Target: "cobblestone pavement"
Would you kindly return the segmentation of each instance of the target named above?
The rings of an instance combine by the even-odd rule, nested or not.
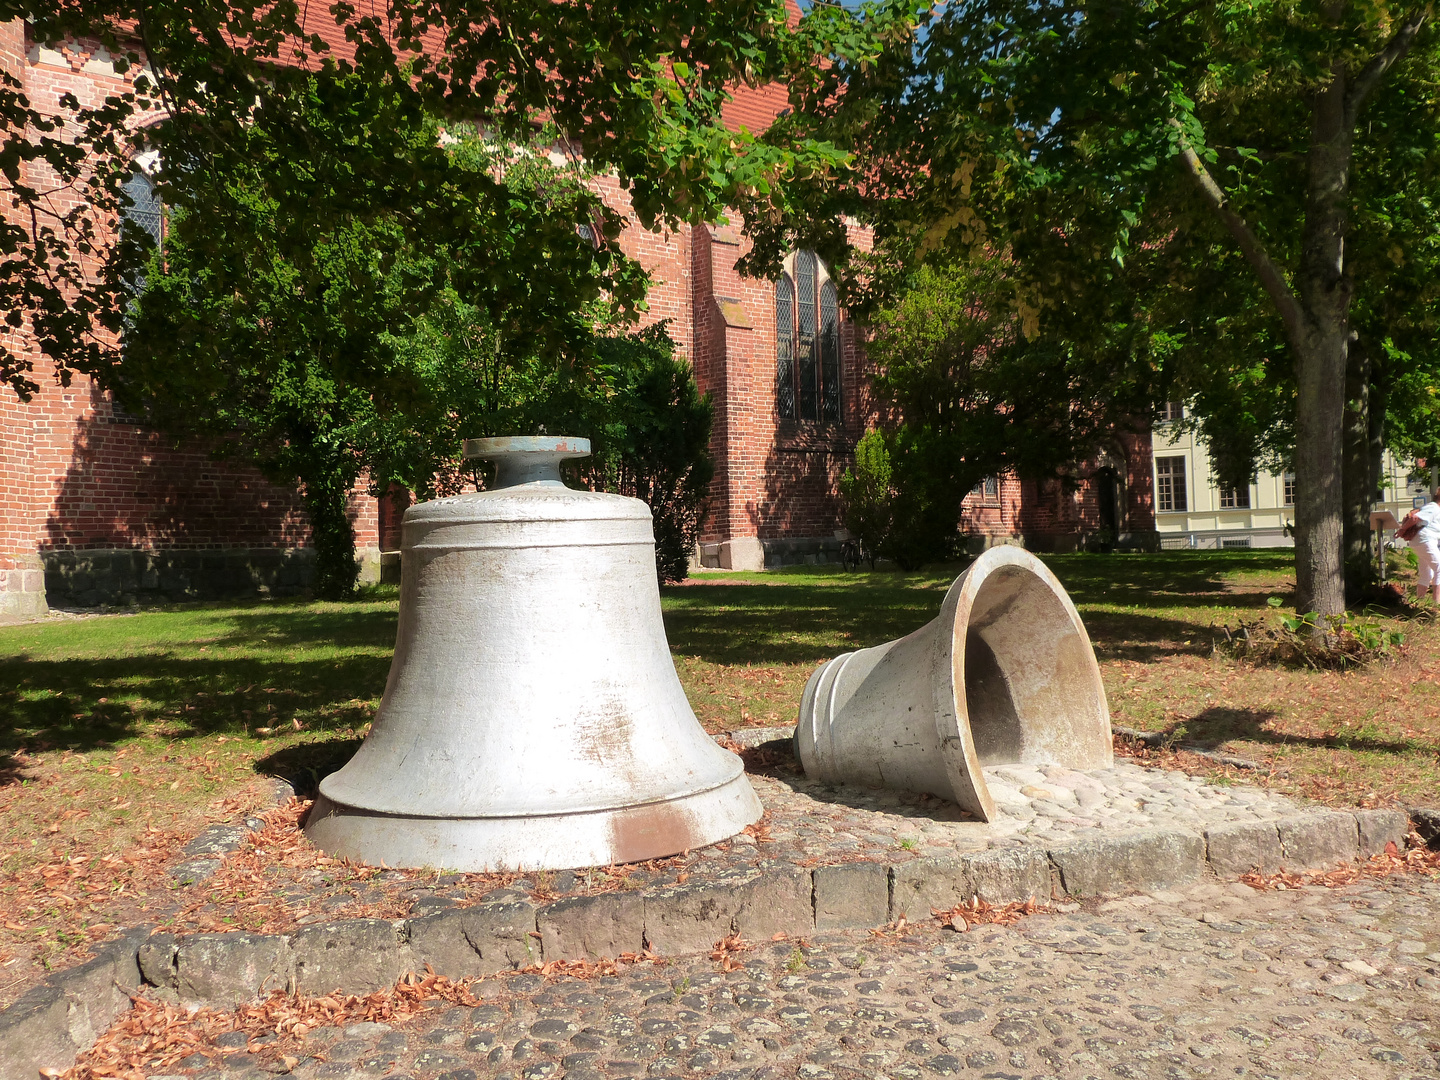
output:
[[[771,941],[739,955],[743,969],[724,973],[714,959],[694,958],[628,968],[619,975],[586,981],[522,975],[480,982],[480,1008],[438,1007],[396,1028],[372,1024],[310,1032],[297,1079],[385,1077],[425,1080],[686,1077],[744,1080],[962,1076],[1007,1080],[1097,1077],[1436,1077],[1440,1052],[1440,884],[1416,874],[1340,887],[1260,893],[1240,884],[1209,883],[1184,892],[1137,896],[957,933],[931,920],[902,937],[858,932],[818,935],[803,946]],[[212,1064],[195,1057],[182,1064],[203,1080],[260,1080],[254,1058],[236,1043]]]

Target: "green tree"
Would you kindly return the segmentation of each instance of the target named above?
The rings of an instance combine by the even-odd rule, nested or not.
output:
[[[1144,323],[1131,308],[1113,301],[1124,289],[1112,289],[1106,318],[1087,312],[1087,325],[1056,320],[1028,327],[1012,264],[1002,257],[986,254],[945,264],[919,266],[896,292],[897,300],[876,310],[869,353],[876,366],[875,388],[887,414],[895,419],[888,434],[893,469],[895,533],[916,549],[904,555],[907,562],[926,562],[953,547],[961,501],[984,478],[1007,470],[1033,480],[1073,476],[1074,467],[1112,440],[1116,432],[1144,426],[1157,393],[1152,374],[1162,364],[1151,353],[1167,346],[1164,339],[1144,333]]]
[[[856,442],[854,467],[847,468],[840,481],[840,493],[844,507],[846,528],[857,537],[873,569],[878,555],[887,548],[892,533],[894,492],[892,487],[893,471],[884,433],[877,429],[870,429]]]
[[[106,342],[95,333],[98,314],[117,307],[120,299],[111,282],[88,269],[103,248],[107,225],[126,200],[121,188],[130,171],[124,161],[123,124],[134,111],[121,94],[86,108],[71,94],[65,94],[47,110],[24,94],[22,84],[7,72],[0,72],[0,313],[0,378],[25,402],[36,392],[33,361],[23,350],[17,351],[4,335],[29,325],[42,351],[58,361],[57,376],[67,386],[74,370],[89,370],[100,364]]]
[[[676,355],[665,324],[660,322],[637,333],[601,335],[595,344],[598,400],[590,418],[576,429],[591,434],[595,455],[587,476],[593,486],[641,499],[651,507],[656,546],[657,573],[662,583],[683,580],[703,522],[704,499],[715,470],[708,449],[714,411],[708,395],[701,396],[688,361]]]
[[[390,208],[385,192],[370,190],[357,206],[332,208],[325,232],[309,232],[312,221],[287,219],[265,180],[285,168],[286,141],[261,121],[243,131],[248,154],[220,162],[178,154],[167,159],[165,190],[176,195],[164,252],[152,252],[141,290],[123,315],[124,353],[103,376],[129,406],[166,432],[204,437],[226,453],[244,456],[276,481],[299,482],[315,537],[318,593],[343,596],[354,586],[353,535],[345,513],[349,492],[362,471],[373,468],[381,486],[404,467],[406,481],[421,487],[421,468],[435,462],[434,438],[417,434],[444,416],[455,426],[485,415],[475,397],[486,376],[401,345],[415,329],[417,309],[443,321],[459,294],[482,318],[496,364],[575,356],[588,348],[592,330],[583,309],[604,291],[621,311],[643,296],[644,275],[627,259],[582,239],[574,226],[594,198],[576,177],[558,172],[528,146],[496,150],[477,138],[441,140],[436,121],[394,110],[395,95],[353,77],[315,77],[301,87],[304,121],[325,137],[303,166],[314,177],[341,170],[352,148],[368,154],[377,138],[397,152],[409,177],[424,176],[428,186],[401,210]]]
[[[1431,152],[1438,118],[1428,93],[1413,93],[1409,73],[1435,71],[1436,47],[1428,5],[1231,3],[1117,5],[1075,0],[1039,5],[1019,0],[967,0],[935,9],[913,49],[893,51],[867,75],[852,75],[844,93],[807,101],[804,129],[815,134],[866,131],[854,199],[863,197],[884,245],[900,242],[927,256],[1002,247],[1014,261],[1026,303],[1045,319],[1115,279],[1150,246],[1173,253],[1180,287],[1218,240],[1242,262],[1293,365],[1298,604],[1330,615],[1342,610],[1343,431],[1348,363],[1358,281],[1352,234],[1374,118],[1385,112],[1393,175],[1413,170],[1406,156]],[[1140,291],[1141,307],[1163,317],[1167,299]],[[1063,278],[1077,268],[1080,286]]]
[[[350,214],[391,214],[447,237],[459,214],[429,157],[409,140],[427,114],[480,124],[497,143],[527,145],[538,125],[556,131],[555,147],[618,179],[642,224],[713,221],[729,206],[757,200],[781,216],[796,177],[825,177],[847,158],[826,140],[802,139],[784,145],[730,130],[722,112],[736,86],[757,86],[874,48],[876,15],[823,7],[791,26],[784,0],[702,4],[647,0],[605,7],[534,0],[503,4],[390,0],[381,18],[344,1],[318,7],[253,0],[175,0],[137,5],[131,0],[0,0],[0,21],[24,19],[36,41],[96,40],[133,79],[132,88],[87,111],[66,100],[69,127],[61,133],[7,82],[0,92],[0,180],[20,211],[0,232],[0,300],[35,323],[41,346],[64,374],[74,367],[103,370],[113,359],[114,340],[96,329],[118,330],[125,292],[143,263],[143,244],[120,245],[101,278],[88,272],[106,253],[105,235],[135,148],[160,147],[167,163],[162,193],[171,207],[192,209],[190,244],[242,244],[190,180],[201,170],[215,176],[246,174],[257,128],[273,146],[272,168],[256,179],[279,219],[296,226],[272,244],[298,244],[280,255],[301,265],[312,235],[329,235]],[[57,188],[80,188],[86,175],[98,180],[73,220],[46,220],[46,191],[27,187],[21,165],[38,156],[57,172]],[[489,287],[523,289],[530,259],[509,267],[495,257]],[[613,246],[621,220],[596,197],[589,205],[604,248]],[[24,358],[0,351],[0,373],[23,394],[30,393]],[[493,234],[506,237],[502,200],[485,209]],[[469,221],[462,230],[483,245],[484,232]],[[18,224],[28,209],[37,211],[37,228]]]

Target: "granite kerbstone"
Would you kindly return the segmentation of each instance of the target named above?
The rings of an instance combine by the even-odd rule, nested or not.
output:
[[[177,885],[186,886],[206,881],[220,869],[221,861],[218,857],[202,857],[188,859],[169,868],[169,875]]]
[[[41,985],[30,990],[0,1015],[0,1080],[34,1080],[42,1069],[64,1070],[71,1066],[79,1050],[70,1035],[68,1019],[70,1005],[63,991],[52,985]]]
[[[176,956],[176,986],[182,1001],[227,1007],[265,995],[274,990],[286,990],[292,981],[293,959],[289,945],[283,936],[242,933],[190,935],[179,940]]]
[[[407,924],[409,961],[418,968],[429,962],[438,974],[454,978],[492,974],[538,963],[541,957],[541,944],[536,935],[536,908],[528,900],[480,905],[411,920]]]
[[[734,920],[740,903],[736,887],[745,883],[750,875],[736,875],[660,889],[645,898],[645,937],[647,946],[663,956],[708,950],[718,941],[734,932]]]
[[[1410,821],[1405,812],[1397,809],[1361,809],[1353,812],[1358,828],[1360,857],[1366,857],[1384,852],[1388,843],[1394,843],[1397,849],[1403,851],[1410,828]]]
[[[1422,838],[1429,847],[1435,847],[1440,846],[1440,809],[1420,807],[1414,807],[1408,809],[1408,814],[1418,835]]]
[[[1213,826],[1205,832],[1208,861],[1216,874],[1226,877],[1238,877],[1256,870],[1264,874],[1274,873],[1280,869],[1284,859],[1284,851],[1274,821],[1231,822]]]
[[[972,894],[987,903],[1003,904],[1031,900],[1044,904],[1051,898],[1054,887],[1050,860],[1042,849],[1034,846],[1016,846],[993,849],[965,856],[963,860]]]
[[[813,879],[810,871],[791,867],[764,870],[736,889],[738,904],[734,919],[734,931],[750,941],[764,941],[777,935],[804,936],[815,930],[813,903]]]
[[[71,1041],[78,1047],[88,1047],[107,1029],[118,1015],[130,1007],[130,997],[141,985],[141,975],[137,960],[137,951],[144,937],[144,931],[134,931],[101,947],[93,959],[56,975],[55,981],[70,1003],[67,1021]]]
[[[212,856],[222,857],[239,850],[245,839],[245,830],[235,825],[222,824],[213,826],[204,830],[182,849],[184,855],[193,857]]]
[[[888,866],[870,861],[815,868],[813,872],[813,905],[815,926],[818,930],[877,927],[883,925],[889,920],[890,900],[890,871]]]
[[[912,921],[929,918],[932,910],[948,910],[969,902],[973,893],[964,858],[956,856],[929,856],[893,866],[891,874],[891,919],[897,919],[903,916]]]
[[[626,892],[564,899],[544,906],[535,913],[543,958],[547,962],[557,959],[572,960],[607,957],[614,958],[626,953],[639,953],[644,949],[645,901],[642,894]]]
[[[402,944],[400,928],[404,925],[376,919],[355,919],[304,928],[291,936],[289,948],[293,958],[293,990],[309,994],[325,994],[342,987],[347,993],[366,994],[392,986],[402,974],[414,967],[408,944]]]
[[[156,987],[178,989],[178,973],[177,964],[179,939],[173,934],[164,933],[150,935],[137,948],[137,962],[143,981]]]
[[[1286,866],[1292,868],[1317,868],[1353,861],[1357,855],[1359,839],[1358,827],[1354,814],[1338,811],[1314,810],[1278,820],[1277,827],[1284,852]]]
[[[1121,835],[1083,840],[1049,849],[1049,857],[1058,869],[1064,892],[1076,896],[1091,896],[1133,889],[1149,891],[1187,884],[1197,880],[1204,871],[1205,841],[1199,834],[1181,830],[1149,829]]]

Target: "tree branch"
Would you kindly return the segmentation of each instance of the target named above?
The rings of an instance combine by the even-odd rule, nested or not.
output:
[[[1404,57],[1411,47],[1419,31],[1430,17],[1432,5],[1427,4],[1410,13],[1386,45],[1355,77],[1345,97],[1344,110],[1347,127],[1353,130],[1357,122],[1359,112],[1368,96],[1391,66]]]
[[[1189,143],[1178,121],[1172,118],[1169,122],[1179,133],[1178,144],[1185,167],[1195,181],[1203,197],[1230,233],[1271,297],[1293,340],[1298,340],[1305,322],[1301,307],[1278,265],[1272,259],[1262,243],[1244,220],[1229,207],[1228,198]]]

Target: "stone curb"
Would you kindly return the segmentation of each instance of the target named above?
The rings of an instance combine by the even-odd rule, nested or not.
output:
[[[1013,843],[970,853],[896,863],[857,862],[803,870],[789,865],[648,890],[563,899],[539,907],[525,900],[485,904],[397,921],[360,919],[308,926],[286,935],[236,933],[175,936],[138,929],[103,947],[94,960],[51,977],[0,1014],[0,1080],[36,1080],[40,1068],[66,1069],[129,1004],[129,995],[142,986],[156,987],[183,1002],[229,1007],[279,989],[314,994],[335,991],[363,994],[390,986],[403,973],[429,965],[451,977],[486,975],[554,960],[600,959],[649,947],[668,956],[703,951],[731,932],[753,940],[832,929],[871,928],[903,916],[916,921],[975,896],[992,903],[1156,890],[1191,884],[1205,874],[1232,878],[1252,870],[1319,868],[1378,854],[1390,840],[1402,846],[1412,824],[1403,810],[1312,810],[1271,821],[1223,824],[1205,830],[1149,829],[1046,847]]]

